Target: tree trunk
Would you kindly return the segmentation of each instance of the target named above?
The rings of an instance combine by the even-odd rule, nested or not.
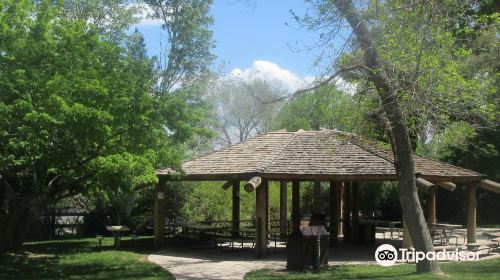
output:
[[[26,207],[19,206],[20,204],[12,204],[10,211],[6,218],[5,228],[2,233],[0,240],[0,251],[8,251],[17,249],[21,247],[24,241],[29,228],[30,228],[33,217],[33,212],[30,208]]]
[[[409,132],[395,95],[396,91],[392,86],[386,74],[382,68],[369,30],[366,24],[361,18],[355,8],[351,0],[338,0],[335,4],[340,13],[348,22],[361,45],[364,50],[364,61],[365,65],[369,70],[369,79],[374,83],[381,101],[383,109],[390,123],[391,142],[395,160],[394,164],[400,185],[400,199],[403,215],[403,219],[407,221],[413,243],[415,249],[426,253],[433,250],[432,241],[419,200],[417,192],[413,157],[413,153],[409,136]],[[437,261],[422,261],[417,264],[417,273],[430,272],[436,274],[442,274]]]

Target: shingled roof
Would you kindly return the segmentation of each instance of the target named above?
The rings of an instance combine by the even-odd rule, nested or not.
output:
[[[260,135],[238,144],[208,154],[186,162],[182,164],[183,180],[226,180],[237,179],[246,180],[253,176],[277,180],[295,179],[312,180],[397,180],[392,152],[388,145],[361,137],[355,134],[342,132],[334,130],[308,131],[299,130],[295,132],[278,131]],[[482,175],[478,173],[425,157],[415,156],[415,167],[417,175],[425,179],[433,181],[464,182],[482,180]],[[171,169],[164,169],[157,172],[158,176],[173,178]]]

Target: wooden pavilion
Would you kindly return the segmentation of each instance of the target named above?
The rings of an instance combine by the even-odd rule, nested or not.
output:
[[[154,223],[155,243],[157,247],[163,247],[165,222],[163,200],[166,182],[178,180],[189,181],[226,181],[223,187],[227,189],[232,187],[232,223],[234,228],[238,229],[240,218],[240,182],[245,180],[245,191],[256,191],[256,258],[263,258],[266,253],[268,233],[270,229],[269,200],[268,181],[280,181],[280,229],[285,232],[287,227],[287,182],[292,182],[292,230],[297,230],[300,225],[300,181],[314,181],[314,204],[317,209],[320,199],[321,182],[330,182],[329,214],[331,243],[335,243],[341,227],[342,213],[354,213],[344,217],[344,221],[352,225],[353,233],[358,224],[359,201],[358,203],[359,182],[368,181],[397,181],[392,151],[388,145],[367,139],[357,135],[333,130],[309,131],[300,130],[296,132],[278,131],[260,135],[238,144],[208,154],[182,164],[183,175],[176,173],[170,169],[158,170],[159,182],[155,189],[155,214]],[[415,156],[415,166],[418,188],[427,193],[427,218],[429,223],[436,223],[436,188],[444,188],[451,191],[455,189],[457,182],[467,188],[467,239],[469,243],[476,242],[476,188],[481,187],[500,194],[500,184],[485,179],[482,174],[428,158]],[[343,212],[343,197],[352,197],[352,204],[345,203]]]

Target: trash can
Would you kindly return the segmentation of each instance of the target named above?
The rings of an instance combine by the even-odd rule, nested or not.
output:
[[[325,219],[324,215],[313,215],[307,226],[302,223],[300,230],[295,230],[289,235],[287,245],[287,270],[303,270],[309,268],[313,268],[317,269],[328,264],[329,235],[325,225]]]

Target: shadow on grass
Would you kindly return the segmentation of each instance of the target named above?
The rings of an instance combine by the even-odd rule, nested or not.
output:
[[[149,246],[141,247],[153,241],[151,240],[139,240],[135,245],[131,242],[122,242],[123,247],[121,251],[114,250],[112,239],[105,239],[103,243],[103,251],[99,250],[98,243],[95,239],[82,239],[80,240],[62,240],[28,243],[20,251],[0,254],[0,279],[66,279],[70,278],[85,279],[174,279],[172,275],[155,264],[148,262],[144,256],[135,252],[146,252],[150,250]]]

